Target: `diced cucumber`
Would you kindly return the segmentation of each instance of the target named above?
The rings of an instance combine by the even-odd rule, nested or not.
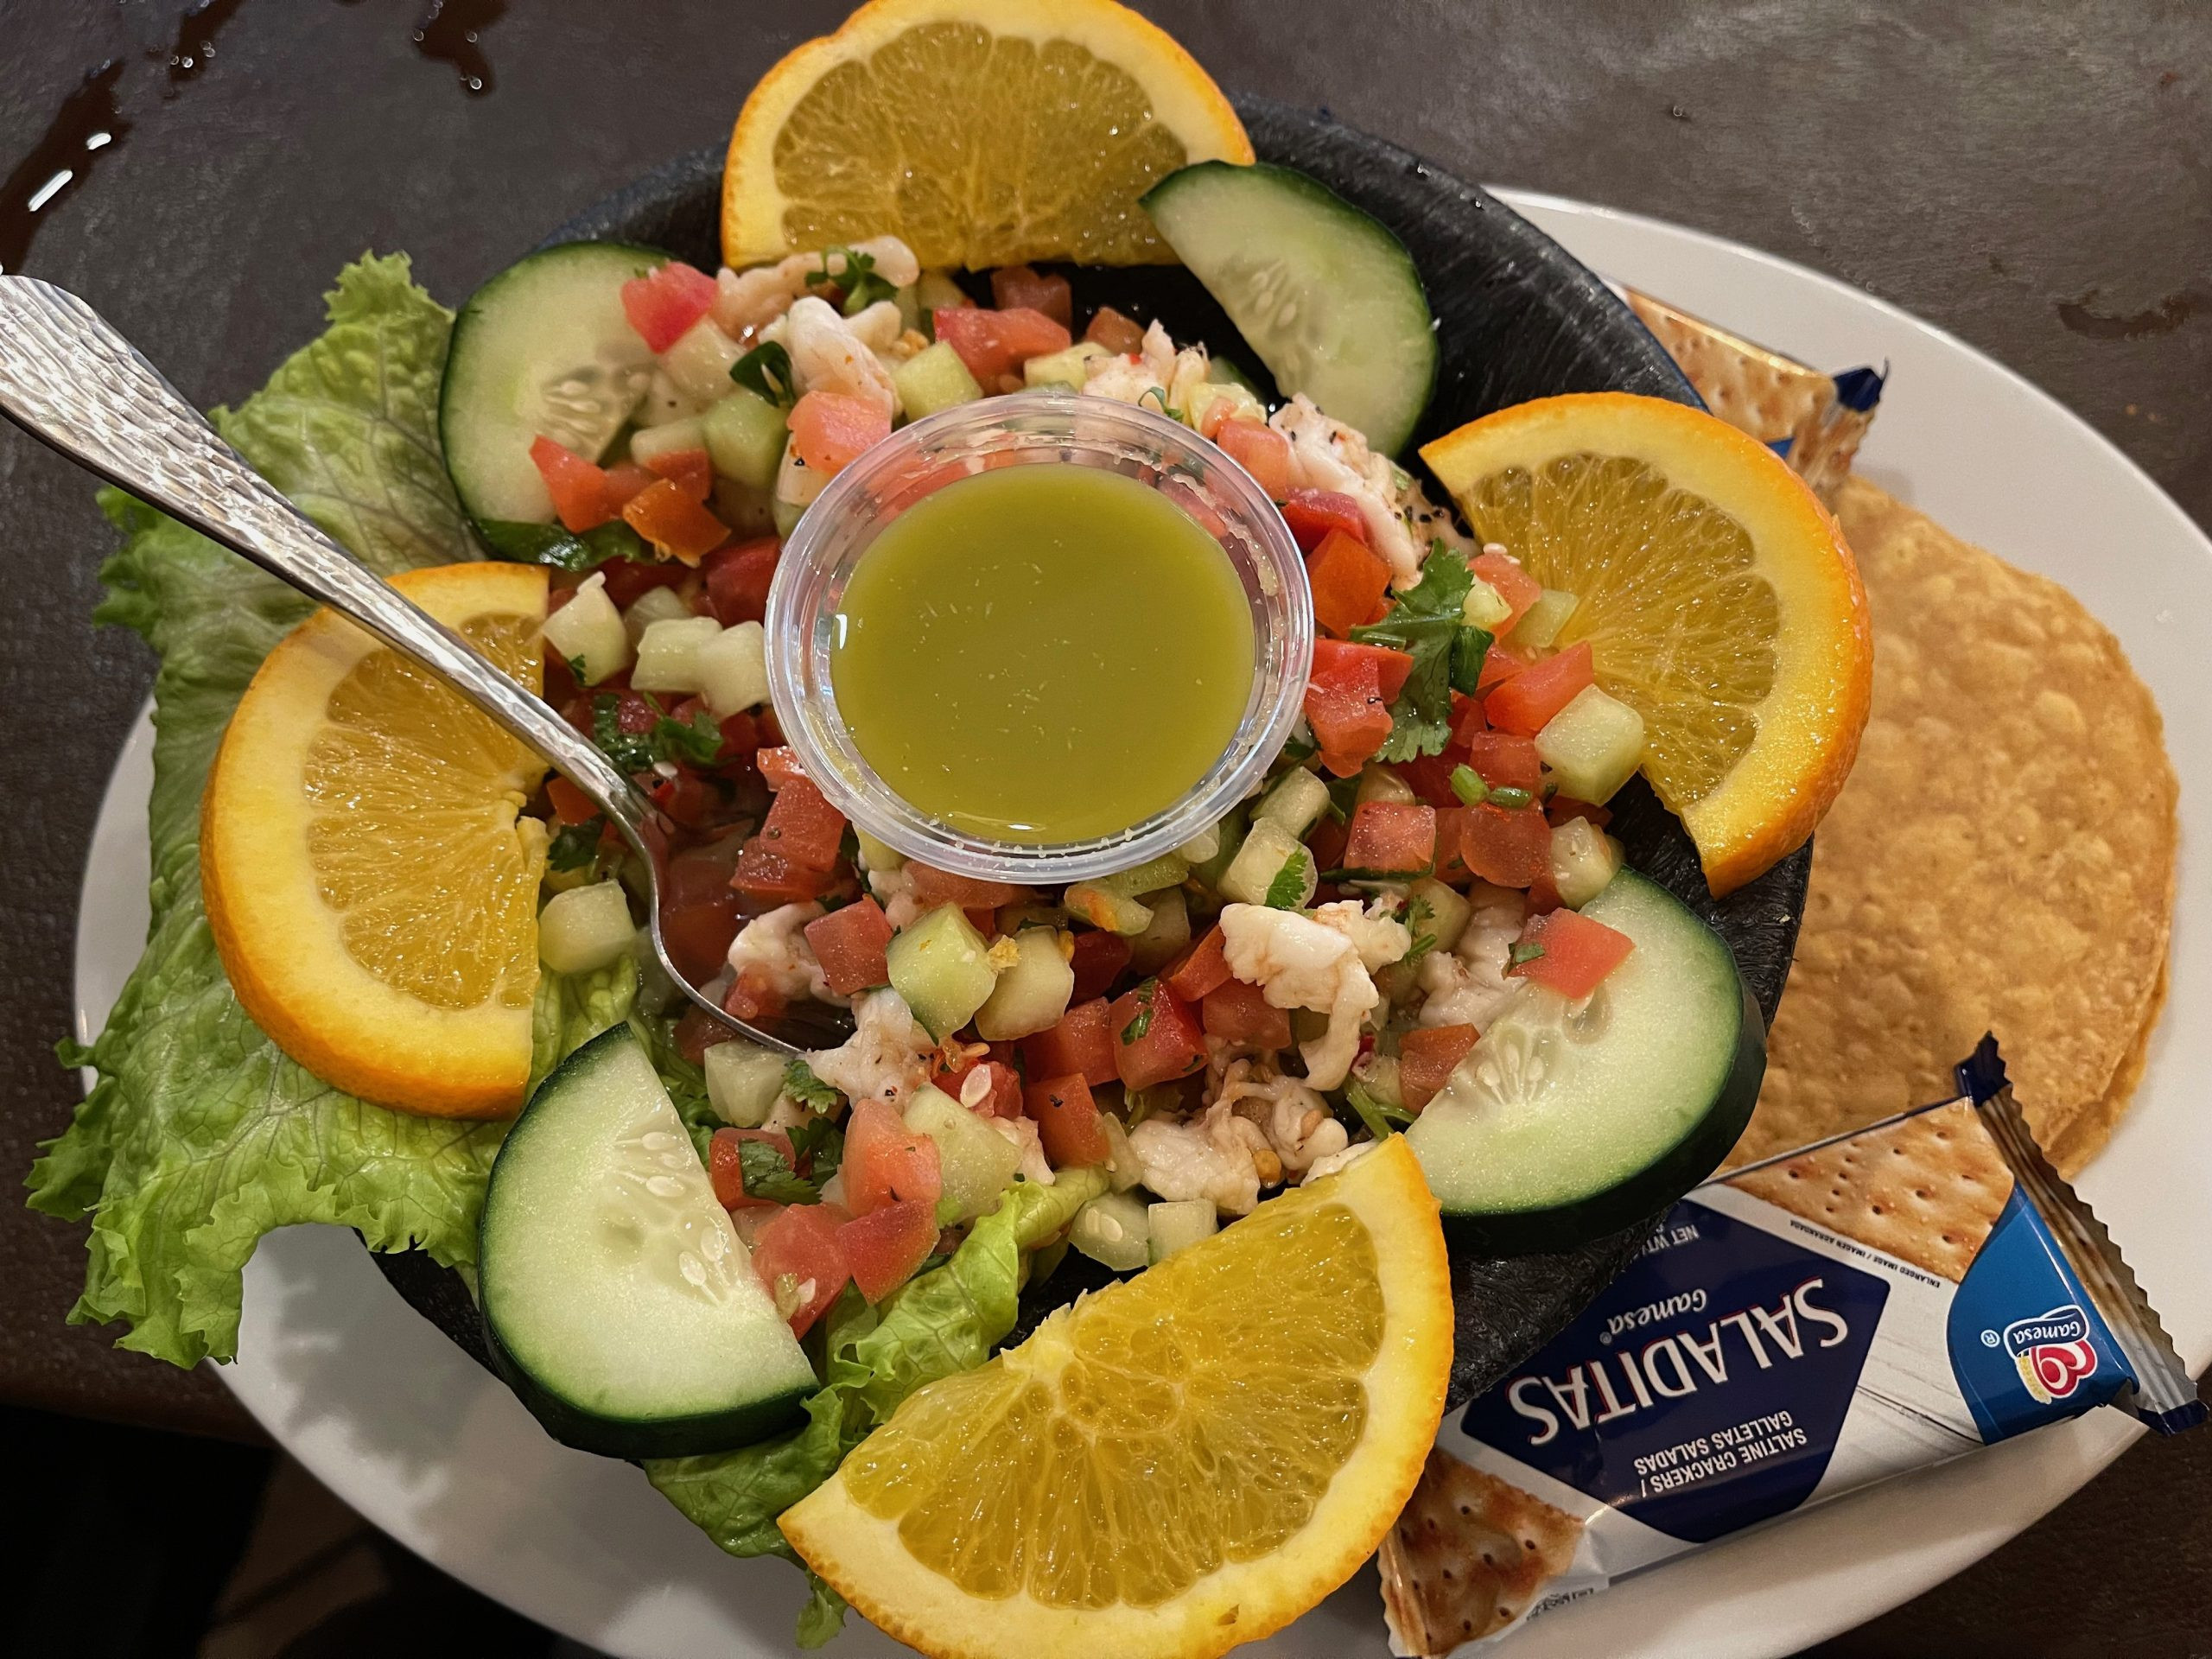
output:
[[[632,689],[641,691],[695,695],[700,691],[700,662],[702,648],[722,631],[714,617],[687,616],[655,621],[650,624],[638,642],[636,663],[630,677]]]
[[[1098,878],[1096,884],[1135,899],[1179,885],[1189,873],[1190,862],[1179,853],[1170,852],[1147,861],[1128,870]]]
[[[665,585],[645,589],[623,613],[624,628],[633,650],[649,626],[658,621],[689,619],[696,614],[677,590]]]
[[[1122,1119],[1110,1111],[1101,1111],[1098,1121],[1109,1148],[1108,1175],[1111,1191],[1126,1192],[1140,1185],[1143,1179],[1143,1170]]]
[[[774,489],[774,514],[777,536],[787,540],[804,511],[827,486],[828,478],[817,470],[807,467],[794,446],[787,442],[779,466]]]
[[[907,418],[914,421],[983,397],[982,388],[950,344],[940,341],[918,353],[893,372],[893,381]]]
[[[1105,347],[1091,340],[1077,340],[1065,349],[1030,359],[1023,365],[1025,383],[1030,390],[1056,385],[1080,392],[1088,379],[1090,360],[1109,355]]]
[[[868,871],[891,872],[902,868],[906,861],[905,855],[855,824],[854,829],[862,863]]]
[[[636,931],[626,893],[619,881],[605,880],[558,893],[544,906],[538,917],[538,947],[540,960],[552,971],[566,974],[587,974],[615,961],[632,948]]]
[[[927,1135],[938,1146],[942,1181],[937,1216],[940,1227],[971,1220],[995,1208],[1005,1188],[1013,1181],[1022,1157],[1020,1148],[984,1119],[934,1086],[925,1084],[912,1096],[903,1118],[908,1130]]]
[[[597,461],[645,396],[654,357],[628,321],[620,300],[621,284],[666,262],[669,256],[648,248],[616,243],[577,243],[543,250],[507,268],[478,289],[462,308],[454,324],[441,392],[439,418],[443,454],[463,508],[480,521],[551,522],[552,499],[529,452],[536,437],[545,436],[588,460]]]
[[[785,1426],[818,1384],[811,1366],[761,1283],[654,1068],[630,1027],[620,1024],[570,1055],[539,1087],[505,1138],[492,1169],[480,1219],[478,1289],[489,1352],[501,1375],[556,1440],[587,1451],[626,1459],[700,1455],[752,1442]]]
[[[1217,823],[1203,830],[1174,849],[1177,855],[1184,859],[1192,866],[1201,865],[1214,858],[1221,848],[1221,827]]]
[[[1361,431],[1376,454],[1393,454],[1405,445],[1428,401],[1439,358],[1433,319],[1418,271],[1402,243],[1382,225],[1310,177],[1285,167],[1205,162],[1171,173],[1141,200],[1163,236],[1225,311],[1285,394],[1304,392],[1326,413]]]
[[[635,429],[646,429],[703,415],[705,404],[681,391],[663,369],[656,366],[648,382],[645,396],[632,417]]]
[[[1380,764],[1369,764],[1360,773],[1354,798],[1356,805],[1376,802],[1389,804],[1410,804],[1416,799],[1414,791],[1394,769]]]
[[[661,355],[661,369],[685,397],[703,408],[722,398],[731,385],[730,371],[744,352],[709,315],[702,318]]]
[[[1148,895],[1147,901],[1151,911],[1151,918],[1145,929],[1130,939],[1132,969],[1140,975],[1155,974],[1179,955],[1190,943],[1192,932],[1185,896],[1179,887]]]
[[[1598,804],[1610,798],[1638,768],[1643,750],[1645,731],[1643,718],[1637,710],[1593,684],[1584,688],[1540,730],[1535,740],[1539,759],[1551,770],[1561,794]]]
[[[1148,1205],[1148,1262],[1155,1265],[1173,1253],[1218,1231],[1218,1216],[1211,1199],[1200,1199],[1155,1202]]]
[[[943,269],[925,269],[920,274],[915,287],[917,302],[925,313],[942,308],[961,308],[972,307],[975,302],[963,290],[950,270]]]
[[[696,669],[700,694],[717,719],[768,702],[770,692],[765,662],[765,630],[760,622],[747,621],[720,632],[699,645]]]
[[[931,1036],[940,1042],[969,1021],[989,997],[997,982],[982,938],[957,906],[947,904],[931,912],[894,936],[886,952],[891,985]]]
[[[1462,620],[1465,624],[1494,633],[1511,614],[1512,607],[1495,587],[1481,577],[1474,577],[1462,607]]]
[[[1276,823],[1294,839],[1309,833],[1328,809],[1330,798],[1326,784],[1314,772],[1300,766],[1284,773],[1268,790],[1254,812],[1255,824],[1262,821]]]
[[[1425,934],[1433,938],[1435,950],[1448,951],[1457,944],[1471,913],[1471,906],[1466,897],[1431,876],[1414,881],[1409,889],[1409,903],[1426,906],[1426,919],[1416,923],[1409,915],[1408,925],[1416,937]]]
[[[1565,590],[1545,588],[1514,627],[1509,638],[1513,649],[1549,650],[1555,645],[1560,632],[1580,606],[1579,596]]]
[[[581,583],[567,603],[549,615],[542,629],[544,645],[578,670],[576,677],[584,684],[594,684],[628,668],[632,659],[632,647],[622,616],[607,594],[604,573],[595,571]]]
[[[1250,817],[1246,808],[1240,804],[1214,826],[1217,849],[1211,856],[1195,861],[1188,877],[1210,891],[1218,892],[1220,882],[1246,837]]]
[[[789,430],[784,411],[748,389],[741,387],[720,397],[701,417],[702,435],[716,473],[762,492],[773,489]]]
[[[1070,1226],[1068,1239],[1073,1249],[1116,1272],[1129,1272],[1147,1266],[1148,1260],[1149,1221],[1147,1205],[1130,1192],[1108,1192],[1090,1201],[1078,1211]]]
[[[629,444],[630,458],[641,466],[651,467],[654,461],[665,455],[703,449],[705,443],[702,418],[694,416],[633,431]]]
[[[1301,905],[1313,896],[1318,876],[1310,850],[1277,819],[1260,818],[1256,822],[1218,884],[1224,899],[1255,905],[1266,905],[1270,888],[1293,859],[1301,861],[1305,872]]]
[[[1217,382],[1211,377],[1190,388],[1183,412],[1184,421],[1195,429],[1208,429],[1209,420],[1223,423],[1236,419],[1249,419],[1264,423],[1268,411],[1255,392],[1243,384]],[[1213,413],[1215,404],[1226,405],[1225,412],[1217,416]]]
[[[1621,845],[1584,818],[1577,817],[1553,828],[1551,837],[1551,870],[1561,903],[1579,910],[1610,884],[1623,862]]]
[[[1142,932],[1151,923],[1151,909],[1134,899],[1099,881],[1077,881],[1064,890],[1062,902],[1071,914],[1101,930],[1132,938]]]
[[[1764,1071],[1764,1029],[1726,943],[1669,892],[1632,871],[1622,870],[1582,912],[1630,937],[1634,949],[1582,1007],[1531,982],[1522,984],[1490,1020],[1468,1058],[1405,1133],[1444,1209],[1446,1230],[1485,1255],[1566,1249],[1644,1220],[1710,1173],[1743,1131]]]
[[[1007,1041],[1046,1030],[1057,1024],[1066,1011],[1073,990],[1073,970],[1061,947],[1061,937],[1056,930],[1039,927],[1020,930],[1013,939],[1019,957],[1014,965],[1000,973],[994,988],[975,1016],[978,1035],[987,1042]]]
[[[744,1039],[734,1038],[712,1045],[704,1051],[702,1066],[709,1104],[726,1122],[739,1128],[760,1128],[767,1119],[783,1090],[786,1062],[782,1055]]]

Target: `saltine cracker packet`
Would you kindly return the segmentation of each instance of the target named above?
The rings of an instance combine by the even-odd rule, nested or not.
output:
[[[1668,1211],[1626,1271],[1556,1339],[1443,1426],[1418,1489],[1378,1554],[1394,1653],[1439,1656],[1627,1576],[1793,1510],[2108,1404],[2170,1434],[2204,1420],[2206,1408],[2105,1230],[2044,1159],[2013,1097],[1993,1038],[1956,1069],[1961,1096],[1709,1181]]]

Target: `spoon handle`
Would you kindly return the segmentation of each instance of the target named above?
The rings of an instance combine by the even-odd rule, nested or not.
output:
[[[436,673],[519,741],[551,764],[635,838],[652,810],[620,770],[558,714],[354,559],[246,464],[143,355],[79,298],[45,281],[0,273],[0,412],[70,459],[266,569]]]

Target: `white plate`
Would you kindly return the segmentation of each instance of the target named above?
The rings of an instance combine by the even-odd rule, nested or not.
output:
[[[2190,1014],[2212,994],[2212,934],[2203,930],[2212,870],[2199,853],[2212,823],[2212,543],[2120,452],[2034,387],[1948,336],[1843,284],[1750,250],[1681,228],[1555,198],[1507,191],[1506,198],[1595,268],[1797,357],[1832,368],[1888,360],[1895,378],[1861,460],[1862,471],[1961,534],[2067,584],[2118,633],[2159,700],[2181,780],[2184,836],[2170,1001],[2135,1109],[2084,1182],[2196,1371],[2212,1358],[2212,1281],[2201,1266],[2212,1124],[2196,1096],[2212,1068],[2212,1031]],[[272,1436],[367,1518],[453,1574],[543,1624],[625,1659],[787,1654],[800,1580],[786,1565],[726,1559],[626,1466],[563,1449],[546,1438],[508,1393],[404,1304],[346,1233],[302,1227],[271,1236],[250,1263],[239,1362],[219,1373]],[[1503,1645],[1509,1659],[1604,1653],[1640,1659],[1752,1659],[1789,1653],[1888,1609],[1965,1567],[2037,1518],[2119,1454],[2134,1432],[2117,1413],[2105,1412],[1823,1509],[1666,1568],[1548,1617]],[[93,840],[80,920],[76,987],[82,1035],[96,1031],[136,958],[144,931],[149,728],[141,724],[120,760]],[[1265,1649],[1268,1653],[1318,1656],[1384,1650],[1371,1570]],[[896,1649],[855,1619],[838,1650],[855,1658]]]

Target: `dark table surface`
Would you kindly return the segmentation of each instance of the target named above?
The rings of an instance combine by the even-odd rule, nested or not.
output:
[[[1540,188],[1697,226],[1834,273],[1951,330],[2043,385],[2115,441],[2202,524],[2212,524],[2212,6],[2123,0],[2024,7],[2007,0],[1555,3],[1554,0],[1244,0],[1147,5],[1228,86],[1330,111],[1474,179]],[[620,8],[579,0],[451,0],[425,29],[424,0],[206,0],[0,1],[0,260],[84,293],[202,404],[241,398],[318,325],[325,281],[362,249],[411,251],[419,279],[450,302],[572,213],[652,163],[723,137],[746,89],[784,49],[836,24],[843,1],[638,0]],[[149,686],[152,664],[135,638],[87,625],[107,534],[81,476],[11,431],[0,431],[0,543],[18,577],[0,627],[0,797],[28,803],[0,914],[0,1168],[19,1173],[66,1121],[76,1089],[49,1054],[68,1027],[73,922],[85,849],[110,761]],[[2212,1433],[2141,1447],[2022,1538],[1939,1590],[1818,1650],[1823,1654],[2212,1655]],[[112,1349],[103,1332],[60,1324],[81,1272],[81,1234],[0,1203],[0,1401],[239,1438],[257,1432],[217,1381]],[[76,173],[10,245],[22,202],[63,166]],[[65,107],[85,123],[64,148],[41,143]]]

